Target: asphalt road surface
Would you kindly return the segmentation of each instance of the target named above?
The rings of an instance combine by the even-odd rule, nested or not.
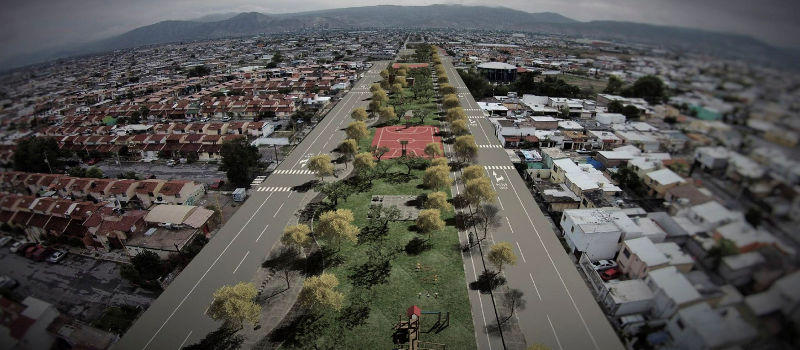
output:
[[[622,344],[572,262],[565,252],[550,223],[544,216],[495,135],[495,128],[485,117],[447,57],[443,57],[443,64],[450,82],[455,88],[460,101],[468,117],[468,126],[479,148],[477,163],[484,166],[498,196],[495,203],[501,210],[502,226],[489,234],[488,242],[510,242],[518,259],[516,266],[508,266],[504,268],[507,286],[521,290],[527,302],[525,309],[517,311],[518,323],[528,345],[537,343],[546,345],[552,349],[573,349],[590,350],[623,349]],[[503,349],[499,334],[488,330],[496,325],[494,310],[489,296],[470,290],[469,294],[479,349]],[[472,254],[463,253],[467,281],[473,281],[482,273],[482,263],[476,249]],[[456,184],[455,195],[463,191],[462,184]],[[461,243],[466,243],[467,239],[462,232]]]
[[[303,141],[291,153],[265,181],[251,190],[250,196],[216,235],[128,331],[113,348],[118,349],[179,349],[186,345],[195,343],[219,327],[220,323],[212,320],[206,314],[214,291],[223,285],[250,281],[272,247],[278,242],[284,228],[295,219],[294,215],[303,203],[303,198],[314,194],[291,192],[291,187],[303,184],[313,179],[313,175],[304,166],[309,157],[321,153],[331,153],[345,136],[341,129],[351,121],[349,114],[353,108],[367,105],[366,99],[371,96],[369,89],[371,83],[380,80],[379,72],[386,67],[388,62],[376,62]]]

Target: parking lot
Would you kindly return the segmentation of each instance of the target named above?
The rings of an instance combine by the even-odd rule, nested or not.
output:
[[[9,276],[17,280],[19,284],[12,292],[20,297],[33,296],[51,303],[63,313],[88,323],[99,318],[108,306],[125,304],[146,307],[158,296],[154,293],[134,286],[120,277],[118,264],[111,262],[97,260],[71,254],[59,263],[35,262],[24,257],[9,252],[8,246],[0,248],[0,274]]]

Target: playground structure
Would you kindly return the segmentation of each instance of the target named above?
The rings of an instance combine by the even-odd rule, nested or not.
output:
[[[446,345],[444,344],[420,341],[421,323],[423,315],[437,315],[437,320],[426,333],[434,332],[438,333],[448,327],[450,322],[450,313],[446,312],[443,320],[442,311],[422,311],[417,305],[413,305],[407,309],[406,316],[407,320],[401,315],[398,323],[394,326],[396,343],[403,343],[399,349],[418,350],[446,350]]]

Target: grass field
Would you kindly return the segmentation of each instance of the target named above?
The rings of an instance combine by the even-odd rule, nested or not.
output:
[[[393,327],[410,306],[417,305],[424,311],[441,311],[443,320],[446,312],[450,313],[449,326],[437,332],[427,332],[436,320],[438,316],[422,314],[420,341],[445,344],[448,349],[476,349],[475,338],[457,231],[454,225],[454,213],[452,209],[442,215],[447,224],[443,231],[433,233],[429,241],[430,248],[416,255],[405,252],[406,243],[417,237],[427,240],[428,236],[414,231],[414,221],[399,221],[390,223],[388,234],[380,246],[390,254],[391,271],[385,283],[376,284],[369,288],[356,286],[360,267],[368,261],[375,248],[371,243],[343,243],[337,255],[342,261],[327,268],[326,272],[335,274],[341,283],[337,289],[345,295],[344,309],[337,314],[328,314],[314,321],[307,322],[295,332],[300,333],[310,329],[314,332],[313,342],[324,347],[340,349],[393,349]],[[421,195],[430,191],[422,186],[423,169],[414,169],[408,177],[406,167],[393,160],[383,159],[383,164],[391,164],[385,176],[373,181],[372,185],[339,201],[337,207],[353,211],[356,226],[363,228],[369,223],[367,216],[372,195]],[[370,137],[359,142],[360,151],[367,151],[375,131],[371,129]],[[308,344],[285,342],[281,348],[302,348]],[[421,106],[410,104],[404,107],[408,109],[421,107],[435,110],[435,104],[431,103]],[[426,125],[439,125],[432,115],[424,121]],[[347,326],[345,320],[357,319],[358,326]]]
[[[563,74],[558,76],[558,78],[563,79],[566,83],[577,86],[581,88],[591,87],[595,93],[599,93],[603,91],[607,84],[607,80],[601,80],[588,77],[584,77],[573,75],[567,74]]]

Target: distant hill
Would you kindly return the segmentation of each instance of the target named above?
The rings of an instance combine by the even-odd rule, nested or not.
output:
[[[120,35],[81,46],[45,54],[46,58],[52,58],[163,43],[212,39],[270,33],[290,32],[306,29],[410,28],[432,29],[441,28],[454,28],[484,30],[501,30],[570,35],[605,40],[615,40],[659,45],[665,48],[677,48],[733,58],[740,58],[755,62],[794,67],[800,56],[797,51],[776,48],[747,36],[665,26],[658,26],[627,22],[603,21],[579,22],[555,13],[531,13],[500,7],[448,5],[410,6],[379,6],[357,7],[283,14],[241,13],[236,15],[226,14],[214,15],[191,21],[165,21],[138,28]],[[30,56],[24,59],[31,64]]]

